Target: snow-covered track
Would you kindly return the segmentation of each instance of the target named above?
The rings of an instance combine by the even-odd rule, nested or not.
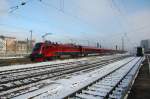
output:
[[[35,83],[42,80],[48,79],[66,74],[69,74],[81,71],[88,71],[96,68],[100,68],[100,67],[113,62],[123,59],[128,56],[124,56],[122,57],[118,57],[107,60],[94,60],[92,63],[91,61],[88,65],[87,63],[83,64],[81,61],[68,63],[58,64],[51,65],[47,66],[42,66],[27,68],[20,69],[14,70],[2,71],[0,74],[0,80],[1,78],[0,85],[0,97],[6,96],[6,94],[11,93],[13,92],[9,91],[9,90],[21,87],[22,86],[30,84]]]
[[[131,61],[121,66],[107,74],[95,81],[94,81],[88,85],[67,96],[63,98],[76,99],[121,99],[126,95],[128,90],[131,88],[132,84],[136,77],[138,71],[144,58],[136,58]]]

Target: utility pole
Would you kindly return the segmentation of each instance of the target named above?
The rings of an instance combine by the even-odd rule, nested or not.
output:
[[[118,50],[118,46],[116,44],[116,50]]]
[[[64,0],[60,0],[60,11],[64,12]]]
[[[124,37],[122,37],[121,41],[122,39],[122,51],[124,51]]]
[[[34,31],[30,30],[30,52],[32,49],[32,32]]]
[[[28,54],[29,50],[29,42],[28,37],[26,42],[27,42],[26,48],[27,46],[27,51],[26,51]]]
[[[15,55],[17,52],[17,39],[15,42]]]
[[[90,42],[91,41],[87,40],[88,46],[90,46]]]
[[[100,48],[102,48],[102,45],[100,43]]]
[[[7,51],[8,47],[7,49],[8,44],[7,43],[7,38],[6,40],[6,47],[5,56],[7,53]]]
[[[99,42],[97,42],[97,48],[101,47],[100,46]]]

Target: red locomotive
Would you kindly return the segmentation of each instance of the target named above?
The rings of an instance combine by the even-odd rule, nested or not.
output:
[[[97,48],[93,47],[83,46],[71,44],[60,44],[47,41],[44,42],[36,43],[30,56],[30,57],[32,61],[42,61],[51,60],[57,58],[59,58],[63,56],[68,56],[75,57],[82,56],[86,56],[90,54],[110,54],[114,53],[119,52],[119,51],[108,49]]]

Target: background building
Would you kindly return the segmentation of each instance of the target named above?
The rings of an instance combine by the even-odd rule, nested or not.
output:
[[[16,39],[15,37],[1,36],[0,37],[0,51],[5,53],[10,52],[8,53],[13,53],[15,51]]]
[[[148,40],[142,40],[141,43],[141,47],[143,47],[145,51],[149,51],[150,49],[150,39],[146,39]]]
[[[16,41],[16,51],[19,53],[27,53],[31,52],[35,42],[34,40],[30,41],[32,40],[26,40],[22,41]]]
[[[4,41],[3,37],[0,36],[0,52],[3,51],[7,50],[6,49],[5,45],[4,47],[5,43],[5,39]]]
[[[30,53],[34,45],[35,41],[33,39],[32,41],[27,39],[28,40],[18,40],[14,37],[2,36],[0,36],[0,53],[3,54],[19,54]]]

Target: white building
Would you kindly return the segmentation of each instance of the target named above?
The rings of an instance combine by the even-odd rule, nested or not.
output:
[[[148,40],[142,40],[141,43],[141,47],[143,47],[145,51],[146,51],[150,50],[150,39],[146,39]]]
[[[6,45],[6,41],[3,36],[0,36],[0,52],[2,52],[6,50],[6,46],[4,45]]]
[[[22,53],[27,53],[31,52],[32,49],[35,42],[36,41],[32,40],[32,45],[31,47],[31,40],[25,40],[19,41],[21,40],[17,41],[18,40],[14,37],[0,35],[0,55],[3,54],[11,54],[16,53],[14,54],[19,53],[19,54]]]
[[[15,43],[16,39],[17,38],[11,37],[0,35],[0,53],[13,52],[14,52],[15,48]]]

